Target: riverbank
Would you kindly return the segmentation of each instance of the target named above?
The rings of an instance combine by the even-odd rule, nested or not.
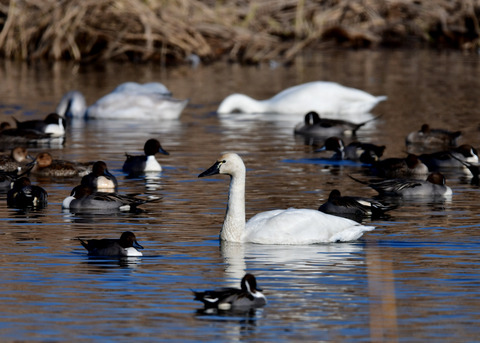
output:
[[[477,49],[479,45],[480,29],[478,19],[480,15],[480,0],[370,0],[356,1],[340,0],[320,1],[298,0],[240,0],[235,2],[208,0],[177,0],[159,1],[111,0],[107,1],[87,0],[43,1],[41,7],[35,2],[25,2],[0,0],[0,56],[10,59],[34,60],[39,59],[80,61],[85,63],[102,60],[113,60],[138,62],[157,61],[167,65],[182,63],[189,57],[206,63],[221,59],[242,63],[256,63],[273,60],[287,63],[306,48],[324,49],[329,47],[370,48],[385,46],[405,47],[418,46],[446,47],[469,50]]]

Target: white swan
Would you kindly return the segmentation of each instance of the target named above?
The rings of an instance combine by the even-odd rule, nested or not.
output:
[[[217,113],[223,114],[237,111],[247,113],[269,113],[294,114],[303,116],[310,111],[314,111],[318,113],[338,117],[349,116],[367,113],[376,105],[381,101],[386,100],[387,96],[374,96],[368,93],[358,89],[346,87],[334,82],[317,81],[298,85],[284,90],[268,100],[256,100],[246,95],[240,94],[233,94],[224,99],[218,108]]]
[[[351,220],[326,214],[312,209],[300,209],[274,210],[260,213],[251,218],[247,223],[245,219],[245,187],[246,169],[241,157],[234,153],[226,153],[213,166],[199,175],[201,177],[217,174],[226,174],[231,176],[228,200],[228,204],[223,226],[220,233],[220,238],[225,241],[236,242],[247,242],[265,244],[307,244],[342,241],[349,241],[358,239],[366,231],[374,230],[373,226],[363,226]]]
[[[189,100],[180,100],[171,97],[171,93],[162,83],[152,83],[140,84],[133,82],[127,82],[118,86],[112,92],[97,100],[94,104],[87,108],[85,99],[82,93],[78,91],[70,91],[63,96],[57,108],[57,113],[66,117],[82,118],[113,119],[132,119],[147,120],[170,119],[178,119]]]

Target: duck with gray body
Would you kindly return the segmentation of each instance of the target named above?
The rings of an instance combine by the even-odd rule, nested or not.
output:
[[[204,305],[206,309],[211,308],[215,308],[221,310],[244,309],[261,307],[267,304],[267,300],[261,291],[262,291],[257,285],[256,278],[251,274],[246,274],[241,281],[241,288],[221,288],[199,292],[194,291],[194,300],[201,301]]]

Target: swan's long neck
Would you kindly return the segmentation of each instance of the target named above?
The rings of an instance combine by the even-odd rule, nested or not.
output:
[[[231,176],[228,199],[228,203],[223,226],[219,236],[223,240],[233,242],[242,242],[245,229],[246,218],[245,209],[245,179],[246,175],[245,170],[235,172],[237,173]]]
[[[241,94],[232,94],[223,101],[218,110],[219,113],[230,113],[238,111],[245,113],[264,113],[267,105],[264,101],[259,101],[252,98],[248,96]]]

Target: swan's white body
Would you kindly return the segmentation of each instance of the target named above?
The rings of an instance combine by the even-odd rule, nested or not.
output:
[[[72,91],[65,94],[57,107],[57,112],[61,115],[70,116],[75,118],[120,119],[154,120],[163,119],[178,119],[189,101],[172,98],[169,90],[162,83],[148,83],[143,85],[132,82],[128,82],[118,86],[114,91],[97,100],[94,104],[87,108],[84,96],[79,91]]]
[[[219,173],[231,175],[228,204],[223,226],[220,233],[220,238],[225,241],[236,242],[247,242],[265,244],[307,244],[356,240],[366,231],[374,230],[373,226],[363,226],[351,220],[326,214],[312,209],[300,209],[274,210],[260,213],[251,218],[247,223],[245,219],[245,184],[246,170],[242,160],[236,153],[226,153],[211,168],[199,175],[200,177]]]
[[[367,113],[376,105],[381,101],[386,100],[386,96],[374,96],[368,93],[358,89],[343,86],[337,83],[318,81],[299,85],[286,89],[269,99],[265,100],[256,100],[246,95],[240,94],[232,94],[225,98],[220,105],[217,111],[219,113],[231,113],[237,111],[247,113],[269,113],[292,114],[304,116],[307,112],[314,111],[318,113],[341,118],[345,116],[349,116]]]

